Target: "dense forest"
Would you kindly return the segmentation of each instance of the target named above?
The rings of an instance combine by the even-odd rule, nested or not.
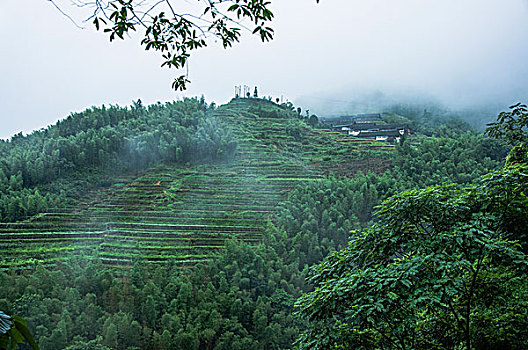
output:
[[[388,156],[392,168],[380,175],[374,172],[335,174],[301,182],[289,189],[267,221],[261,241],[249,243],[235,238],[226,240],[225,246],[211,261],[184,268],[175,263],[153,264],[137,258],[130,267],[117,268],[80,256],[50,268],[39,266],[32,271],[0,271],[0,310],[24,317],[42,349],[288,349],[296,345],[305,349],[372,348],[439,348],[520,349],[526,346],[528,301],[525,281],[527,265],[526,215],[526,164],[503,164],[507,154],[520,141],[494,139],[470,129],[460,120],[440,118],[432,127],[428,116],[409,114],[407,118],[419,132],[417,136],[403,139]],[[69,178],[75,188],[74,176],[140,171],[155,163],[228,163],[242,141],[203,100],[192,99],[163,105],[95,108],[72,116],[44,130],[0,144],[1,163],[0,180],[2,221],[15,221],[57,205],[69,206],[66,197],[76,199],[67,189]],[[316,120],[300,116],[291,106],[273,106],[267,101],[256,109],[253,101],[246,106],[248,118],[282,118],[287,142],[307,143],[309,132],[316,132]],[[66,189],[58,192],[54,178],[64,179]],[[400,120],[406,110],[398,110]],[[237,116],[242,124],[242,111]]]
[[[87,185],[101,183],[99,177],[110,172],[116,174],[144,169],[156,162],[187,163],[217,161],[228,158],[236,148],[236,142],[227,130],[221,128],[211,115],[215,105],[208,106],[202,98],[155,105],[144,107],[139,100],[129,108],[115,106],[90,109],[70,116],[45,129],[24,136],[20,133],[12,137],[10,141],[0,141],[0,221],[15,221],[38,213],[47,208],[65,205],[80,187],[84,192]],[[60,185],[54,185],[44,196],[39,189],[42,185],[46,191],[51,186],[44,186],[58,178],[66,178]],[[77,178],[84,178],[88,180],[76,186],[70,185]]]

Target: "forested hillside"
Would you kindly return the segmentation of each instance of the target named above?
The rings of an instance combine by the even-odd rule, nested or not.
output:
[[[214,106],[208,106],[203,100],[187,99],[182,101],[145,107],[139,101],[129,108],[115,106],[90,109],[70,116],[54,125],[26,136],[17,133],[9,142],[0,141],[0,194],[0,221],[15,221],[46,209],[65,205],[69,196],[85,191],[88,184],[102,181],[98,177],[110,173],[115,175],[144,169],[155,162],[183,163],[190,162],[217,161],[229,157],[236,148],[236,143],[228,132],[218,126],[215,118],[211,116]],[[55,182],[59,177],[66,180],[44,187],[52,189],[44,197],[38,190],[39,186]],[[85,183],[75,184],[75,178],[84,178]],[[95,171],[95,177],[88,176]]]
[[[319,319],[294,316],[294,301],[304,293],[314,291],[313,281],[306,280],[311,267],[335,251],[348,245],[352,230],[360,230],[380,222],[373,209],[385,199],[403,190],[451,182],[456,192],[502,164],[510,146],[470,130],[461,130],[457,122],[445,122],[441,128],[393,144],[358,139],[312,126],[313,122],[301,116],[288,105],[279,105],[262,99],[238,99],[217,108],[193,99],[164,105],[97,108],[72,116],[45,130],[1,144],[4,180],[2,219],[7,222],[0,227],[1,268],[0,277],[0,310],[25,317],[42,349],[291,349],[301,331]],[[29,211],[28,198],[38,194],[48,201]],[[428,130],[428,125],[416,119],[417,129]],[[16,216],[9,211],[9,206],[21,208]],[[373,232],[369,243],[375,245],[377,237]],[[43,175],[32,167],[43,166]],[[84,183],[75,178],[87,177]]]

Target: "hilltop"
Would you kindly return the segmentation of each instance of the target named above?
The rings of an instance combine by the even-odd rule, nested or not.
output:
[[[223,246],[226,239],[234,238],[253,244],[261,241],[267,221],[276,214],[277,206],[296,185],[317,181],[328,176],[351,176],[359,172],[373,171],[381,173],[389,168],[393,145],[352,138],[339,133],[310,127],[291,109],[263,99],[237,99],[215,109],[191,101],[203,121],[193,122],[185,113],[192,115],[192,110],[175,105],[134,106],[131,110],[117,110],[128,126],[133,125],[135,130],[145,131],[126,138],[128,144],[133,143],[140,149],[113,152],[111,147],[99,152],[100,156],[87,171],[97,178],[98,172],[104,175],[104,184],[96,187],[78,183],[71,179],[78,176],[82,169],[75,168],[75,160],[61,180],[44,183],[42,189],[68,188],[68,180],[75,184],[75,198],[64,198],[67,194],[59,192],[66,204],[59,207],[52,204],[39,212],[12,223],[5,223],[0,226],[1,268],[20,268],[40,263],[51,264],[77,257],[99,260],[108,265],[126,266],[138,258],[153,262],[174,261],[181,264],[191,264],[210,259]],[[107,138],[111,126],[120,131],[120,119],[100,115],[116,115],[103,108],[73,116],[47,129],[44,133],[13,140],[12,144],[31,142],[31,138],[46,139],[52,134],[68,145],[67,139],[79,139],[82,135],[104,133],[106,138],[119,146],[119,137]],[[166,120],[151,115],[174,115],[174,108],[182,110],[181,122],[187,134],[194,128],[195,145],[175,146],[164,139],[163,132],[181,134],[182,128],[148,131],[148,124],[154,125],[157,119],[167,124]],[[142,145],[145,135],[163,134],[158,139]],[[155,148],[164,142],[173,148],[173,153]],[[112,165],[118,166],[122,171],[101,172]],[[61,154],[76,154],[60,147]],[[190,155],[198,150],[202,156],[194,158]],[[85,154],[89,153],[81,149],[76,150]]]

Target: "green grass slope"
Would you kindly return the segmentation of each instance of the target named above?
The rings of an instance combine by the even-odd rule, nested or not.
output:
[[[88,194],[74,207],[46,212],[16,223],[0,223],[0,270],[31,268],[37,264],[51,265],[74,258],[101,260],[105,265],[126,266],[138,258],[153,263],[173,262],[184,266],[211,259],[223,248],[226,240],[234,238],[255,244],[262,239],[269,219],[273,217],[278,203],[286,199],[287,193],[297,185],[315,181],[329,175],[352,175],[358,171],[384,172],[390,165],[388,152],[393,151],[394,145],[357,139],[338,133],[311,128],[298,119],[296,113],[267,100],[255,99],[238,99],[217,108],[214,114],[221,123],[233,133],[238,144],[233,158],[223,163],[209,164],[159,165],[151,168],[142,175],[116,178],[113,186]]]

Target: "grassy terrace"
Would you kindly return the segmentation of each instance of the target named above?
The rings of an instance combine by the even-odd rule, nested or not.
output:
[[[300,184],[321,179],[327,174],[352,175],[358,171],[385,171],[389,166],[387,152],[393,151],[393,146],[389,144],[357,139],[335,132],[310,129],[269,101],[242,99],[217,108],[216,115],[223,125],[231,130],[238,144],[234,158],[226,163],[179,166],[156,166],[137,178],[116,179],[114,186],[90,194],[74,208],[43,213],[18,223],[0,224],[0,269],[27,268],[39,263],[49,265],[75,257],[102,260],[106,265],[127,266],[137,258],[156,263],[171,261],[184,266],[210,260],[224,246],[226,239],[235,238],[253,244],[260,243],[268,219],[274,214],[277,204],[285,199],[289,190]],[[292,123],[298,125],[297,134],[290,131]]]

